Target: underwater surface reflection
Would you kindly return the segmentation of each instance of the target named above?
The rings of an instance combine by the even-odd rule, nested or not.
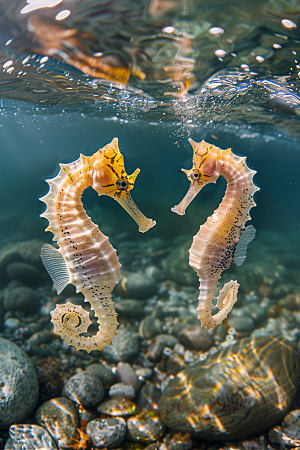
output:
[[[0,186],[0,449],[108,449],[165,450],[277,449],[300,448],[299,417],[300,234],[299,181],[300,154],[299,149],[299,1],[211,1],[151,0],[147,1],[5,0],[0,3],[0,93],[0,135],[1,149]]]

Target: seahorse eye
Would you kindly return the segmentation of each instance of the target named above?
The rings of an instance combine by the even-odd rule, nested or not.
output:
[[[200,173],[196,172],[193,172],[191,175],[192,180],[197,181],[200,179]]]
[[[118,189],[123,190],[127,189],[128,185],[127,181],[120,179],[118,180],[117,180],[116,184],[118,188]]]

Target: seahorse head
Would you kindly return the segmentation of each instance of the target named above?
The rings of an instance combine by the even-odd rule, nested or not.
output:
[[[222,152],[219,148],[204,141],[204,140],[198,143],[189,138],[189,141],[193,148],[194,153],[193,156],[193,167],[189,170],[182,169],[182,171],[186,173],[188,179],[191,183],[188,192],[180,203],[172,208],[172,211],[180,215],[184,215],[187,207],[202,188],[209,183],[215,183],[220,175]]]
[[[90,175],[92,179],[92,188],[100,195],[106,195],[115,199],[133,218],[139,224],[139,231],[144,232],[156,224],[152,219],[147,219],[141,212],[133,201],[129,191],[133,189],[136,178],[140,171],[140,169],[136,169],[131,175],[127,175],[124,164],[124,158],[119,149],[118,143],[118,139],[114,138],[112,141],[89,158]]]

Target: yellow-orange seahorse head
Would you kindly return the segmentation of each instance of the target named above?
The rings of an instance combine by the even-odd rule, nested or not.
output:
[[[205,184],[211,183],[215,183],[218,178],[220,174],[220,161],[222,158],[222,151],[217,147],[213,145],[208,143],[203,140],[199,143],[196,142],[189,138],[189,141],[193,148],[194,153],[193,156],[193,165],[192,169],[188,170],[182,169],[182,171],[186,173],[189,181],[198,183]]]
[[[133,189],[135,180],[141,169],[136,169],[130,176],[126,172],[124,164],[124,159],[119,149],[118,143],[118,139],[114,138],[111,142],[90,157],[90,163],[92,179],[92,186],[99,195],[107,195],[119,199],[127,196],[129,191]]]

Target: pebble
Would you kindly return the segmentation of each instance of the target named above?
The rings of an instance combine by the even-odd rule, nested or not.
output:
[[[5,446],[4,450],[32,450],[30,449],[39,450],[57,450],[57,446],[48,432],[43,428],[37,425],[20,424],[22,425],[12,425],[9,430],[9,438]]]
[[[145,379],[149,379],[151,378],[153,374],[153,370],[151,368],[147,367],[140,367],[135,371],[139,378],[140,377],[141,377]]]
[[[39,425],[45,428],[62,450],[70,448],[78,448],[78,434],[77,429],[79,426],[79,421],[78,412],[75,404],[69,399],[62,397],[57,397],[42,404],[37,411],[36,416],[36,420]]]
[[[138,356],[139,352],[139,339],[138,334],[134,333],[128,329],[124,328],[118,328],[117,334],[113,339],[111,345],[106,345],[102,351],[102,356],[108,361],[112,363],[125,362],[129,362],[134,360]]]
[[[12,424],[25,421],[33,410],[38,400],[38,381],[35,369],[29,357],[16,344],[0,337],[0,430],[7,430]]]
[[[124,398],[131,399],[135,396],[135,392],[134,388],[130,385],[123,383],[117,383],[113,385],[112,385],[109,390],[109,396],[113,398],[120,397]]]
[[[86,372],[90,373],[94,375],[98,378],[99,378],[104,388],[107,388],[116,382],[116,375],[108,368],[105,365],[96,363],[90,365],[86,368]]]
[[[144,309],[140,301],[139,300],[131,299],[124,299],[115,304],[115,309],[119,316],[127,318],[130,319],[134,319],[142,317],[144,313]]]
[[[141,389],[137,397],[136,403],[139,408],[144,411],[145,410],[158,410],[158,405],[160,398],[161,394],[161,390],[152,382],[151,381],[147,381],[143,387]]]
[[[160,439],[165,435],[166,431],[166,427],[158,416],[156,416],[151,412],[145,412],[147,413],[142,413],[134,417],[129,418],[127,422],[128,432],[128,438],[133,441],[147,443],[153,442]]]
[[[196,273],[192,271],[189,265],[189,249],[191,246],[191,240],[189,240],[181,245],[175,247],[174,249],[163,262],[163,269],[165,274],[167,278],[174,281],[179,284],[184,286],[188,285],[197,286],[199,282]]]
[[[180,433],[168,433],[165,437],[163,441],[164,444],[166,448],[161,450],[192,450],[193,447],[194,449],[194,445],[192,440],[190,434],[185,434],[178,432]]]
[[[300,448],[300,433],[298,427],[291,427],[285,428],[278,426],[270,430],[268,434],[268,439],[270,443],[276,447],[279,447],[281,450],[298,449]]]
[[[147,356],[150,362],[156,362],[161,357],[165,347],[172,348],[178,343],[178,341],[174,336],[165,334],[161,334],[156,336],[153,343],[150,345],[147,351]]]
[[[105,414],[111,416],[125,416],[123,417],[134,415],[139,412],[138,408],[135,403],[128,399],[122,398],[112,398],[114,399],[107,400],[99,404],[97,408],[99,414]]]
[[[39,282],[40,278],[40,274],[38,270],[30,264],[22,262],[14,262],[10,264],[9,264],[6,269],[7,275],[12,279],[16,279],[25,284],[30,286],[35,285]]]
[[[134,272],[136,273],[131,273],[126,276],[122,278],[118,286],[120,293],[123,297],[140,299],[145,298],[152,295],[156,293],[158,286],[156,280],[152,277],[142,272]]]
[[[139,328],[139,334],[143,339],[148,340],[163,332],[163,322],[157,318],[153,317],[147,317],[141,321]]]
[[[115,447],[123,441],[125,437],[127,428],[126,423],[123,418],[117,417],[115,418],[111,418],[95,419],[88,423],[86,430],[87,435],[89,436],[93,443],[96,448],[103,448],[103,449]]]
[[[175,375],[179,372],[184,369],[186,365],[183,357],[174,351],[174,352],[171,353],[167,359],[166,364],[166,371],[167,375]]]
[[[21,324],[19,319],[13,318],[9,318],[4,321],[4,327],[12,330],[16,330],[16,329],[20,328]]]
[[[121,362],[120,361],[117,365],[117,375],[118,377],[122,382],[132,386],[136,394],[139,390],[141,385],[141,383],[137,375],[134,370],[129,364]]]
[[[251,316],[240,316],[242,317],[233,316],[228,319],[228,324],[237,331],[240,332],[245,332],[250,333],[254,330],[255,326],[254,320],[253,320]]]
[[[98,404],[102,399],[104,395],[104,391],[103,386],[100,380],[94,375],[88,372],[82,372],[72,376],[67,382],[64,388],[65,394],[68,398],[78,404],[82,405],[87,408],[92,407]]]
[[[296,344],[279,337],[274,338],[264,337],[243,339],[232,345],[224,348],[215,354],[207,357],[206,361],[198,361],[186,368],[170,381],[162,393],[160,404],[160,410],[162,419],[167,426],[173,430],[188,433],[204,438],[217,439],[245,437],[271,427],[283,417],[292,403],[295,396],[300,378],[300,357],[297,351]],[[280,389],[280,398],[277,396]]]
[[[38,312],[40,306],[40,302],[38,297],[35,291],[30,288],[21,286],[22,287],[17,287],[7,292],[4,301],[4,306],[7,311],[17,311],[22,312],[25,314],[32,314]]]
[[[190,314],[183,317],[180,317],[178,321],[176,322],[171,331],[174,336],[178,336],[178,335],[182,329],[186,327],[188,325],[199,325],[199,320],[195,314]]]
[[[53,339],[53,333],[48,331],[47,331],[43,330],[45,331],[40,331],[33,334],[30,337],[27,341],[27,345],[30,347],[36,347],[41,345],[42,344],[47,343],[51,343]]]
[[[9,244],[1,248],[0,253],[0,271],[1,275],[5,275],[6,279],[6,267],[11,263],[18,261],[22,261],[22,258],[18,250],[14,244]]]
[[[214,339],[212,335],[204,328],[199,325],[188,325],[180,331],[178,335],[178,339],[184,346],[194,350],[208,351],[214,344]]]

